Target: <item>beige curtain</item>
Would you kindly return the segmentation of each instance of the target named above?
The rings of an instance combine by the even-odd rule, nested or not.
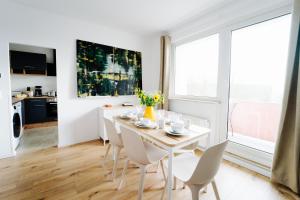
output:
[[[283,103],[281,123],[279,129],[279,135],[277,141],[273,162],[272,175],[272,181],[288,187],[293,191],[299,194],[300,192],[300,84],[299,61],[300,35],[299,31],[300,17],[300,0],[295,0],[292,19],[292,25],[289,50],[288,65],[286,80],[285,94]]]
[[[168,106],[169,86],[170,67],[171,47],[171,40],[170,36],[161,36],[161,53],[160,73],[160,80],[159,89],[164,95],[165,101],[163,105],[162,104],[162,109],[168,110]]]

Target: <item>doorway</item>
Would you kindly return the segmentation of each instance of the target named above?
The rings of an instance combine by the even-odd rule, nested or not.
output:
[[[13,123],[14,131],[12,139],[13,149],[17,154],[32,152],[51,147],[57,146],[58,142],[58,130],[57,126],[58,122],[57,102],[57,89],[56,66],[56,50],[51,48],[40,47],[29,45],[11,43],[9,44],[10,66],[11,94],[12,94],[12,109],[13,115],[18,117],[14,118]]]
[[[291,16],[288,14],[252,25],[232,31],[231,40],[231,62],[230,85],[229,110],[228,119],[228,137],[230,141],[257,150],[270,154],[274,154],[275,143],[278,132],[284,88],[289,38]]]

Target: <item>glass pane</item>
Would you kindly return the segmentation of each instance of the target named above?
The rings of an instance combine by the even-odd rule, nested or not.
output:
[[[216,97],[217,93],[217,76],[218,72],[219,40],[219,36],[220,35],[216,34],[211,36],[178,46],[176,47],[175,60],[175,95],[203,96],[212,97]]]
[[[290,15],[288,15],[277,18],[234,31],[232,33],[231,73],[230,80],[230,95],[228,129],[229,139],[238,143],[268,152],[273,154],[274,148],[274,143],[276,140],[281,112],[281,106],[283,95],[288,51],[288,47],[290,27]]]

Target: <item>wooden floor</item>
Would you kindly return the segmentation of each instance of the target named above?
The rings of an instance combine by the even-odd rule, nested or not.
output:
[[[132,167],[128,170],[126,185],[119,191],[115,190],[117,182],[108,181],[105,172],[101,167],[100,160],[106,150],[99,141],[93,141],[85,143],[58,149],[54,147],[39,151],[25,154],[12,158],[0,160],[0,199],[6,200],[33,199],[65,199],[69,200],[84,199],[121,200],[136,199],[139,179],[139,169]],[[227,162],[224,162],[216,178],[221,198],[225,200],[269,200],[296,199],[296,197],[279,190],[269,182],[267,178]],[[164,182],[160,171],[157,173],[148,173],[146,176],[144,199],[160,199]],[[191,199],[190,190],[187,188],[173,191],[174,199],[179,200]],[[207,193],[200,194],[200,199],[215,199],[210,185]],[[123,166],[123,161],[119,166],[118,175],[120,174]],[[108,167],[112,167],[112,162],[109,162]]]

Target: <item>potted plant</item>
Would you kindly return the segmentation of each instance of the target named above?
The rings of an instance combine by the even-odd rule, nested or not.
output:
[[[164,102],[164,98],[160,91],[153,94],[145,92],[144,90],[136,89],[135,93],[139,99],[141,105],[145,106],[144,114],[144,118],[147,118],[153,121],[155,120],[155,116],[154,107],[155,106]]]

